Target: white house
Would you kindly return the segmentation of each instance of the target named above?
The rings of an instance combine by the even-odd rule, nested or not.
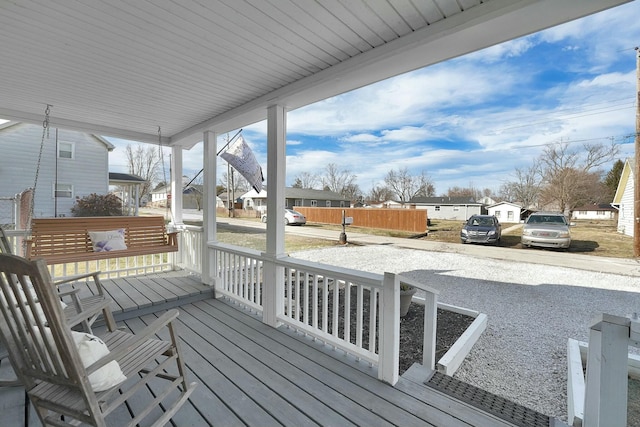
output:
[[[617,209],[613,207],[609,204],[591,204],[578,207],[574,209],[572,215],[572,219],[581,220],[609,220],[611,221],[616,219]]]
[[[350,207],[350,201],[344,198],[339,194],[331,191],[311,189],[304,189],[292,187],[286,187],[284,205],[287,208],[294,208],[297,206],[320,207]],[[252,209],[262,212],[266,212],[267,200],[267,192],[263,189],[259,194],[253,189],[239,197],[243,200],[243,209]]]
[[[494,215],[500,222],[515,223],[519,222],[521,214],[522,208],[521,206],[510,202],[503,201],[487,206],[487,211],[489,215]]]
[[[43,140],[43,126],[14,122],[0,123],[0,156],[2,163],[0,170],[0,197],[11,197],[33,187],[37,180],[33,216],[40,217],[70,216],[75,200],[94,193],[107,195],[109,188],[108,153],[115,147],[102,137],[87,133],[49,127]]]
[[[634,159],[628,158],[625,162],[624,166],[613,201],[611,205],[618,210],[618,222],[617,231],[632,237],[634,236],[634,165]]]
[[[482,204],[468,197],[457,197],[440,196],[436,197],[415,197],[410,200],[409,204],[415,206],[416,209],[427,209],[429,219],[438,219],[459,220],[464,221],[474,214],[484,214],[485,210]]]

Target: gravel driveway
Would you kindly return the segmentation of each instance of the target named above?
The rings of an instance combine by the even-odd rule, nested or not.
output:
[[[388,272],[400,273],[440,290],[439,301],[480,311],[488,315],[488,327],[454,377],[552,416],[567,420],[566,395],[566,346],[568,337],[588,342],[588,330],[591,319],[603,312],[624,317],[640,311],[640,277],[619,275],[528,263],[481,258],[469,255],[398,248],[389,246],[346,246],[298,252],[290,255],[295,257],[322,263],[380,273]]]

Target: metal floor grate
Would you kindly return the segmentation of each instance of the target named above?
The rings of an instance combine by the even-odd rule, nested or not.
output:
[[[550,417],[528,408],[471,385],[455,379],[439,372],[435,372],[431,379],[426,382],[425,385],[485,411],[515,425],[522,427],[550,427]]]

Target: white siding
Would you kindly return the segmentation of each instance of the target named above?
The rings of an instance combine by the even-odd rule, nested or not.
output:
[[[91,193],[106,194],[108,190],[108,151],[106,146],[98,139],[88,134],[50,128],[48,138],[45,138],[38,176],[34,213],[35,217],[69,216],[76,197],[83,197]],[[17,124],[0,130],[0,155],[2,159],[0,170],[0,180],[3,184],[0,188],[0,196],[12,196],[34,186],[35,179],[42,137],[42,127],[28,124]],[[56,135],[58,141],[70,143],[74,146],[74,158],[58,158],[56,147]],[[73,186],[73,198],[54,198],[55,182],[62,184],[69,184]]]
[[[626,235],[633,237],[634,233],[634,225],[633,221],[634,213],[634,178],[632,173],[627,181],[621,201],[618,216],[618,232],[624,233]]]
[[[579,210],[573,211],[572,218],[575,219],[598,220],[611,220],[615,219],[615,212],[611,211],[606,211],[600,210],[602,211],[589,210],[585,211]]]
[[[505,204],[498,204],[487,208],[488,215],[495,215],[501,223],[516,223],[520,222],[520,218],[521,208],[515,205],[503,203]]]
[[[466,221],[471,216],[475,214],[481,214],[481,206],[477,205],[416,205],[416,209],[427,209],[427,214],[429,219],[438,219],[457,220]]]

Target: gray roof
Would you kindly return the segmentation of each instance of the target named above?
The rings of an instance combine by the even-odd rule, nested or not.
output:
[[[121,173],[109,172],[109,183],[144,183],[145,179],[139,176],[125,173]]]
[[[481,203],[477,202],[471,197],[458,197],[438,196],[436,197],[414,197],[408,202],[414,204],[433,205],[482,205]]]
[[[285,190],[285,197],[289,199],[313,199],[328,200],[332,200],[349,201],[338,193],[332,191],[300,188],[288,187]]]

